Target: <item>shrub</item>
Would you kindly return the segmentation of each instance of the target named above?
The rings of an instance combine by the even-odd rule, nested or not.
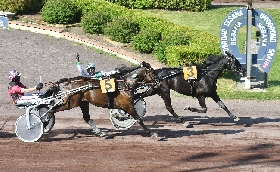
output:
[[[161,9],[169,9],[178,10],[197,11],[203,11],[209,9],[212,0],[105,0],[107,1],[118,4],[118,5],[128,7],[126,8],[135,9],[156,9],[154,8]]]
[[[45,3],[46,0],[24,0],[24,6],[23,10],[19,13],[36,13],[40,12]]]
[[[111,16],[105,13],[100,11],[95,11],[97,12],[89,12],[84,16],[82,17],[81,21],[81,25],[84,31],[88,33],[97,34],[103,34],[103,28],[106,23],[111,22]]]
[[[189,43],[189,36],[183,31],[169,31],[171,32],[167,32],[166,35],[161,36],[163,37],[161,41],[159,43],[155,48],[153,52],[153,54],[158,58],[156,59],[163,63],[167,63],[166,55],[165,51],[167,47],[171,46],[184,45],[188,45]]]
[[[145,30],[143,31],[142,31],[134,37],[133,42],[132,40],[132,45],[135,50],[140,52],[142,53],[146,53],[148,54],[153,52],[154,48],[159,42],[161,38],[161,33],[156,31],[150,30]]]
[[[75,2],[75,3],[82,12],[83,15],[86,15],[86,13],[94,11],[101,11],[105,13],[110,14],[112,19],[121,16],[122,14],[127,12],[129,10],[124,7],[119,6],[115,4],[102,0],[71,0]]]
[[[45,1],[46,0],[0,0],[0,11],[12,12],[16,14],[26,13],[39,12],[43,6]]]
[[[71,0],[47,0],[47,2],[46,3],[42,9],[41,14],[43,21],[50,23],[61,24],[67,24],[79,21],[80,16],[80,12],[78,9]]]
[[[131,42],[134,36],[139,32],[140,28],[138,24],[138,23],[135,22],[128,18],[122,17],[114,19],[112,22],[111,22],[106,25],[104,29],[104,34],[110,38],[111,40],[116,41],[123,43],[127,43]]]
[[[94,11],[101,11],[111,15],[112,21],[120,17],[125,18],[131,21],[138,23],[141,31],[152,30],[161,33],[161,40],[156,44],[154,49],[152,52],[154,56],[162,62],[172,66],[177,65],[181,65],[190,62],[196,61],[203,57],[209,53],[214,54],[220,53],[219,44],[219,39],[209,33],[185,26],[180,26],[162,19],[157,18],[150,15],[139,10],[132,9],[128,9],[122,6],[117,5],[103,0],[73,0],[82,11],[85,16],[87,12]],[[143,52],[149,51],[149,46],[145,47],[144,45],[145,35],[140,40],[140,35],[131,36],[132,42],[134,45],[138,42],[136,47]],[[179,4],[180,6],[189,3],[194,5],[203,2],[205,8],[210,0],[188,0],[183,2],[185,4]],[[113,29],[106,33],[104,27],[104,34],[107,35],[111,34],[116,36],[120,32],[124,33],[125,30],[118,31]],[[114,28],[118,29],[123,27],[122,24],[116,23],[115,22],[116,26]],[[120,2],[127,3],[135,0],[130,0],[126,1],[122,0],[121,1],[111,0],[116,2]],[[121,36],[123,40],[128,34],[126,33]],[[155,0],[145,0],[145,2],[152,1],[155,6]],[[164,3],[168,1],[156,0],[157,2]],[[118,41],[118,39],[112,37],[110,38]],[[168,37],[173,39],[168,41]],[[140,0],[136,0],[134,1],[140,2]],[[175,36],[170,35],[175,33]],[[179,45],[180,48],[181,49],[177,49]],[[180,45],[181,44],[188,44],[186,45]],[[192,61],[191,58],[195,58]],[[175,39],[174,37],[178,37]]]
[[[189,64],[195,63],[199,63],[201,62],[207,57],[214,54],[220,54],[221,52],[218,46],[215,45],[216,48],[211,49],[207,49],[203,46],[195,44],[193,44],[189,46],[170,46],[166,48],[165,52],[168,66],[185,66]]]

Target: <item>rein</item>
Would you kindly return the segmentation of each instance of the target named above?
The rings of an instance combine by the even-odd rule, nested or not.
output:
[[[151,82],[145,82],[141,81],[143,82],[137,82],[135,83],[142,84],[154,84]],[[125,80],[127,81],[123,80],[116,80],[114,81],[121,82],[134,82],[131,80],[132,81],[129,80]]]
[[[159,77],[159,80],[163,80],[170,77],[178,75],[183,73],[183,71],[180,71],[176,73],[177,72],[175,72],[171,74],[169,74],[165,76],[161,77]]]

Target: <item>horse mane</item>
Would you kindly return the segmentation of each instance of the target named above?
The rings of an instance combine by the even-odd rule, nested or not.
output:
[[[196,66],[198,70],[209,69],[209,67],[213,67],[213,64],[216,64],[220,62],[220,60],[225,56],[221,55],[211,55],[207,57],[204,59],[205,60],[199,63],[191,63],[187,65],[190,66]]]
[[[141,65],[137,66],[135,66],[129,67],[125,66],[120,68],[115,68],[115,70],[119,72],[121,74],[125,74],[137,69],[141,67]]]
[[[203,62],[194,64],[189,64],[192,65],[193,65],[197,67],[197,69],[201,70],[206,69],[215,69],[219,66],[216,64],[220,63],[220,61],[226,56],[222,55],[211,55],[206,58],[205,59]]]
[[[161,68],[154,70],[155,75],[162,79],[165,78],[167,78],[175,75],[182,74],[183,72],[183,68],[179,67],[174,67],[170,68],[168,67],[164,67],[162,68]]]
[[[219,62],[221,59],[222,57],[223,59],[224,55],[211,55],[207,57],[204,61],[204,63],[209,64],[211,64]]]
[[[123,74],[126,74],[137,69],[142,67],[146,67],[146,68],[150,69],[152,68],[150,64],[144,61],[142,61],[140,65],[136,66],[129,67],[125,66],[119,68],[115,68],[116,71],[120,71],[119,72],[121,75]]]
[[[207,67],[207,69],[214,70],[221,70],[222,67],[224,67],[219,64],[223,63],[226,56],[224,55],[213,55],[209,56],[206,60],[205,58],[205,63]]]

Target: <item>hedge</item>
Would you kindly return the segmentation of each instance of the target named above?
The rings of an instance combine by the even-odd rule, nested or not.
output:
[[[172,66],[177,65],[181,65],[190,63],[198,60],[211,54],[220,54],[219,45],[219,39],[212,35],[202,31],[192,28],[184,26],[179,26],[165,20],[154,17],[142,12],[141,10],[133,9],[128,9],[122,6],[102,0],[73,0],[80,11],[82,11],[82,15],[85,15],[90,12],[101,11],[109,15],[112,21],[118,18],[125,18],[137,23],[138,23],[139,27],[138,33],[135,37],[131,37],[127,42],[131,40],[134,45],[141,45],[143,40],[139,38],[138,34],[141,34],[145,31],[153,31],[161,34],[158,42],[152,39],[150,43],[145,42],[150,45],[154,45],[154,49],[158,49],[160,45],[160,54],[154,51],[152,52],[158,60]],[[166,40],[167,35],[173,34],[171,33],[181,33],[183,37],[187,38],[187,43],[183,41],[179,42],[179,37],[171,38],[176,40]],[[140,53],[142,50],[138,46]],[[147,52],[152,50],[147,48]],[[163,47],[161,42],[165,43]],[[106,25],[110,25],[110,21],[109,23]],[[112,29],[110,32],[113,33]]]
[[[155,9],[155,8],[159,9],[178,10],[194,11],[199,12],[201,11],[208,10],[212,0],[106,0],[109,2],[115,3],[121,6],[124,6],[131,9]]]
[[[46,0],[0,0],[0,11],[11,12],[16,14],[31,13],[35,13],[39,12],[45,3]]]

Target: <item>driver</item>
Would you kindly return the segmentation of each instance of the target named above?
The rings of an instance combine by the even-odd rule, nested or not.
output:
[[[102,80],[102,77],[107,77],[113,74],[119,73],[118,71],[114,70],[107,72],[100,71],[96,72],[95,69],[95,65],[92,63],[88,63],[86,67],[87,72],[86,72],[82,69],[81,62],[79,60],[79,56],[78,53],[76,58],[78,71],[84,76],[93,78],[94,79]]]
[[[8,93],[11,99],[13,104],[17,104],[16,103],[23,95],[24,97],[24,93],[27,93],[42,89],[43,87],[43,83],[39,83],[37,86],[30,88],[26,88],[26,86],[21,83],[20,80],[21,73],[20,72],[16,70],[13,70],[9,72],[9,77],[8,77],[11,82],[9,83],[8,88]]]
[[[102,80],[102,77],[106,76],[107,77],[113,74],[119,73],[118,71],[114,70],[113,70],[109,72],[98,71],[97,73],[95,70],[95,65],[92,63],[88,63],[86,67],[87,72],[86,72],[82,69],[81,62],[79,60],[79,54],[77,54],[76,58],[78,71],[84,76],[87,77],[91,77],[93,79]],[[107,93],[108,97],[108,107],[111,107],[113,103],[113,98],[110,93]]]

